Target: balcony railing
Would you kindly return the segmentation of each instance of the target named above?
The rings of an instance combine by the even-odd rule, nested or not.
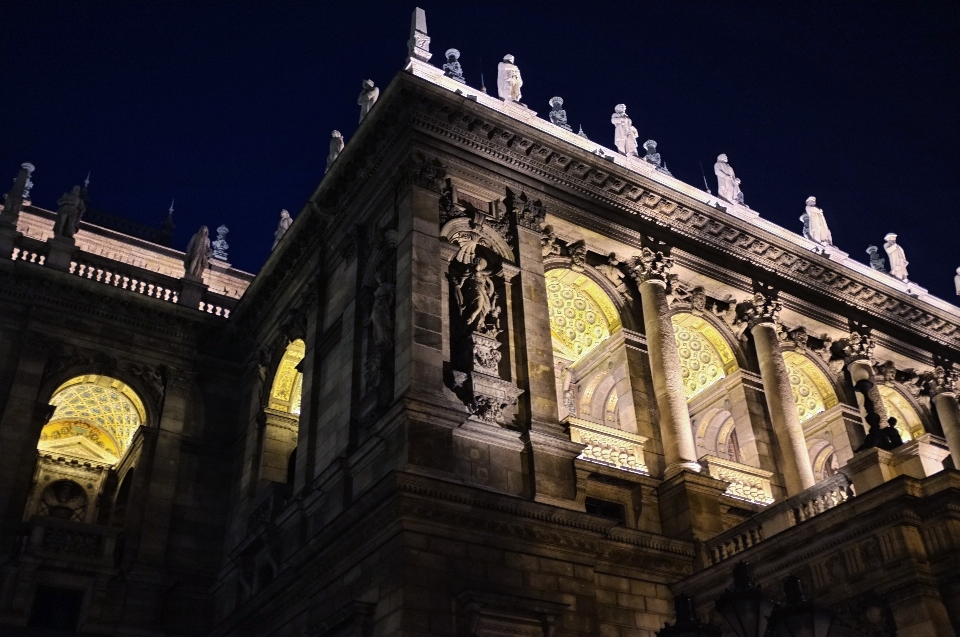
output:
[[[839,473],[796,495],[773,505],[738,525],[708,540],[706,544],[710,561],[714,564],[729,558],[778,533],[812,518],[847,501],[855,495],[851,481],[845,474]]]
[[[106,527],[43,516],[35,516],[29,521],[22,551],[24,555],[36,558],[86,562],[107,566],[112,566],[114,562],[114,551],[119,530]]]
[[[172,303],[176,303],[179,295],[180,280],[116,261],[78,252],[71,263],[69,273],[108,285]]]
[[[772,472],[767,471],[714,456],[703,456],[698,461],[711,477],[728,482],[727,495],[733,498],[765,506],[774,502],[770,480]]]
[[[569,425],[571,440],[586,445],[579,458],[588,461],[615,467],[622,470],[644,474],[648,473],[643,454],[643,448],[647,438],[638,435],[571,417],[565,420]]]

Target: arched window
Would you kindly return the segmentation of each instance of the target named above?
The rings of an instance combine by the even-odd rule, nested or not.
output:
[[[138,428],[145,423],[146,413],[142,400],[130,387],[118,379],[99,375],[85,375],[70,379],[55,390],[48,402],[54,407],[53,415],[42,429],[37,445],[38,457],[35,487],[30,495],[24,516],[26,520],[34,515],[54,517],[84,523],[106,523],[110,516],[110,504],[116,485],[116,477],[112,470],[120,464],[128,453]]]
[[[294,470],[292,461],[295,457],[299,433],[299,416],[301,412],[301,403],[303,375],[298,368],[305,355],[305,344],[303,340],[298,339],[291,342],[286,348],[275,373],[265,414],[265,428],[262,439],[260,477],[275,483],[289,483]]]
[[[829,380],[816,364],[804,355],[794,351],[788,351],[783,354],[791,387],[795,400],[801,423],[806,421],[834,406],[839,402]]]
[[[565,269],[554,269],[545,273],[552,335],[555,355],[571,364],[581,359],[621,327],[620,317],[613,303],[596,283],[585,275]]]
[[[906,397],[893,387],[886,385],[879,385],[878,388],[889,417],[897,418],[897,429],[904,441],[912,440],[921,436],[926,432],[918,413]]]
[[[718,330],[703,318],[687,313],[677,313],[672,318],[674,335],[680,360],[685,393],[688,401],[701,393],[737,369],[736,361],[732,350]]]

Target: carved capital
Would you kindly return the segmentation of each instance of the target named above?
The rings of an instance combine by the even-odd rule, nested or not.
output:
[[[755,292],[751,299],[737,305],[737,322],[746,323],[751,329],[758,324],[770,323],[776,326],[779,321],[779,314],[782,309],[782,303],[777,298],[776,292],[770,290],[766,292]]]
[[[842,341],[842,347],[845,365],[857,361],[864,360],[869,362],[872,358],[875,343],[873,339],[865,329],[863,332],[852,331],[847,338]]]
[[[648,281],[662,281],[665,285],[669,280],[669,272],[673,265],[673,260],[660,251],[654,251],[650,248],[644,247],[639,255],[633,257],[630,263],[630,274],[638,286]]]
[[[939,366],[921,376],[921,380],[924,393],[932,398],[941,393],[956,393],[958,381],[960,381],[960,370],[955,366],[952,365],[947,368]]]
[[[531,200],[523,191],[518,195],[507,189],[507,204],[517,225],[536,232],[543,232],[543,226],[546,215],[546,209],[540,200]]]

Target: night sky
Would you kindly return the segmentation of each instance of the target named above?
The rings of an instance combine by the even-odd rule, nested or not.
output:
[[[434,62],[442,64],[443,50],[458,47],[468,84],[479,87],[481,69],[493,93],[497,61],[512,52],[524,78],[523,101],[546,118],[550,96],[562,95],[571,125],[613,149],[612,107],[625,102],[642,141],[653,138],[673,175],[702,189],[701,162],[714,193],[713,162],[724,151],[741,179],[746,202],[766,218],[799,233],[805,197],[816,195],[839,247],[865,263],[867,244],[881,245],[885,232],[896,232],[910,262],[910,279],[953,303],[953,275],[960,262],[960,2],[522,2],[418,2],[426,10]],[[348,144],[358,121],[357,97],[365,77],[384,87],[403,66],[413,5],[401,2],[5,2],[0,7],[0,184],[9,184],[23,160],[35,163],[33,201],[52,210],[58,197],[91,171],[91,203],[96,208],[158,227],[175,197],[178,249],[200,225],[229,225],[230,261],[239,268],[256,272],[268,255],[281,207],[296,214],[321,178],[331,129],[343,131]]]

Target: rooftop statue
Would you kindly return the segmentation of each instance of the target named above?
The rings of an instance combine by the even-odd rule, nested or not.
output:
[[[213,257],[226,262],[228,259],[227,251],[229,246],[225,238],[229,230],[225,225],[222,225],[217,228],[217,239],[212,242],[213,252]]]
[[[954,278],[957,295],[960,295],[960,268],[957,268],[956,273],[957,273],[955,277]]]
[[[344,148],[344,142],[341,133],[336,130],[332,130],[331,137],[325,172],[329,171],[330,167]]]
[[[360,107],[360,116],[359,121],[362,122],[372,108],[379,96],[380,89],[375,87],[373,80],[364,80],[362,83],[362,90],[358,98],[358,104]]]
[[[202,225],[197,232],[190,240],[187,247],[184,259],[185,276],[196,279],[202,279],[203,272],[207,269],[210,259],[213,254],[209,237],[208,228]]]
[[[549,100],[549,103],[551,110],[549,116],[551,123],[572,132],[572,127],[568,124],[566,112],[562,107],[563,103],[562,97],[554,97]]]
[[[280,215],[280,220],[277,229],[274,234],[275,240],[272,246],[271,250],[275,249],[291,225],[293,221],[289,213],[286,209],[282,209]]]
[[[907,281],[907,269],[908,261],[906,260],[904,250],[896,243],[897,235],[894,233],[889,233],[883,238],[885,239],[884,248],[888,256],[890,264],[890,274],[901,281]]]
[[[498,65],[498,77],[497,84],[499,97],[507,101],[519,102],[521,98],[521,89],[523,82],[518,68],[514,63],[514,56],[507,54]]]
[[[828,227],[822,210],[816,204],[816,198],[812,196],[807,198],[805,211],[800,218],[804,225],[803,230],[803,236],[810,240],[823,246],[832,246],[832,235]]]
[[[871,269],[872,268],[877,271],[887,273],[885,258],[879,256],[877,246],[871,245],[865,250],[869,256]]]
[[[657,150],[657,143],[653,140],[647,140],[643,146],[647,154],[643,158],[645,161],[655,166],[657,170],[672,177],[670,172],[662,161],[661,156]]]
[[[632,126],[632,121],[626,113],[626,106],[622,104],[615,105],[615,112],[611,117],[611,121],[615,127],[615,144],[618,150],[622,153],[629,156],[639,157],[637,144],[638,132],[636,128]]]
[[[74,186],[70,193],[65,193],[57,202],[59,207],[54,224],[54,237],[73,238],[79,228],[80,221],[86,209],[81,190],[81,186]]]
[[[720,154],[715,165],[715,171],[718,182],[718,193],[721,198],[732,203],[743,203],[743,198],[740,189],[739,182],[732,167],[728,162],[728,157],[724,154]]]
[[[444,73],[444,75],[460,83],[465,83],[461,65],[459,62],[460,52],[454,48],[446,50],[445,56],[447,61],[442,66]]]

